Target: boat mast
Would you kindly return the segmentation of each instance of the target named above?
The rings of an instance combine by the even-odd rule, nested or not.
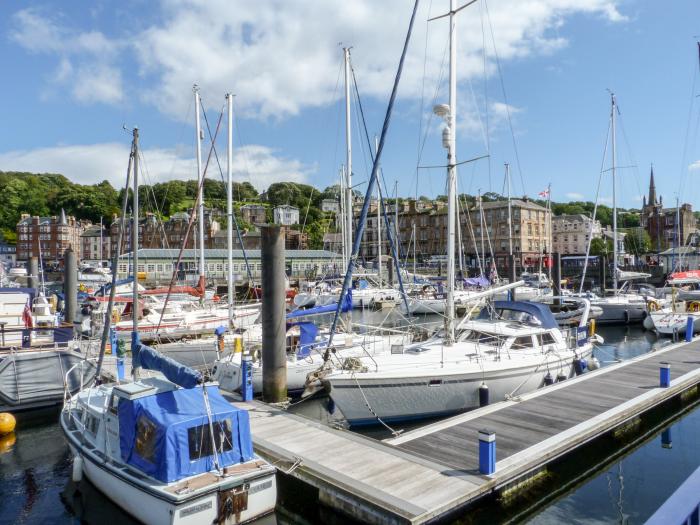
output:
[[[203,294],[205,286],[205,255],[204,251],[205,245],[204,241],[205,231],[205,224],[203,194],[203,178],[201,150],[202,133],[200,119],[200,98],[198,86],[195,84],[193,88],[194,95],[196,134],[196,152],[197,168],[198,194],[197,198],[198,202],[198,232],[200,253],[199,254],[199,278],[197,287]]]
[[[394,209],[394,223],[395,237],[394,237],[397,249],[397,261],[395,262],[397,269],[397,274],[400,270],[401,244],[399,224],[399,208],[398,185],[398,180],[395,180],[394,191],[395,198]],[[391,284],[393,285],[393,281]]]
[[[228,114],[227,173],[227,237],[228,259],[228,269],[227,273],[228,289],[227,293],[228,297],[228,313],[229,327],[233,328],[233,234],[233,186],[232,165],[233,143],[233,97],[231,93],[226,94]]]
[[[510,168],[509,163],[505,163],[505,170],[507,189],[507,215],[508,235],[509,255],[512,256],[513,255],[512,234],[512,214],[511,193],[510,172]]]
[[[618,260],[617,225],[616,181],[616,101],[614,93],[611,93],[611,123],[612,145],[611,153],[612,155],[612,165],[611,169],[612,175],[612,187],[613,209],[613,285],[614,293],[617,294],[618,290],[617,259]]]
[[[450,30],[450,62],[449,85],[449,107],[446,116],[447,120],[448,174],[448,208],[447,213],[448,217],[447,234],[447,285],[445,330],[446,334],[445,344],[450,347],[454,342],[454,298],[455,276],[455,226],[456,208],[455,204],[456,184],[456,65],[456,21],[455,16],[456,0],[450,0],[450,14],[449,18]]]
[[[133,131],[133,146],[134,150],[133,165],[133,206],[132,215],[132,261],[133,275],[132,298],[132,356],[135,356],[135,347],[139,343],[138,328],[139,309],[138,302],[138,267],[139,255],[138,251],[139,245],[139,200],[138,187],[139,163],[138,140],[139,136],[137,126]],[[138,370],[138,366],[132,366],[132,375],[134,380],[138,379],[139,375]],[[132,364],[137,364],[137,360]]]
[[[380,287],[383,286],[382,273],[382,253],[381,226],[381,185],[377,183],[377,216],[376,214],[377,222],[377,249],[378,271],[378,278]],[[375,157],[378,147],[378,138],[379,137],[375,136]]]
[[[345,243],[348,256],[348,260],[352,257],[353,237],[352,233],[353,219],[353,200],[352,177],[352,147],[351,128],[350,93],[350,48],[343,47],[344,59],[345,100],[345,107],[346,157],[346,215],[346,220]],[[347,332],[352,333],[352,313],[350,309],[347,318]],[[341,302],[343,297],[340,297]]]

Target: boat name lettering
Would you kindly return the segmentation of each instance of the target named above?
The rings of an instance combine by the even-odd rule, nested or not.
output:
[[[248,491],[249,495],[252,494],[265,490],[271,487],[272,485],[272,480],[268,480],[264,482],[257,485],[251,486]]]
[[[181,510],[180,513],[180,517],[184,517],[207,510],[212,508],[212,501],[208,501],[208,502],[192,506]]]

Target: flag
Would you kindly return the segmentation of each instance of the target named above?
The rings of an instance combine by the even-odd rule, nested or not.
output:
[[[548,188],[538,193],[539,197],[543,198],[545,199],[549,197],[550,191]]]
[[[25,328],[33,328],[33,319],[30,306],[29,298],[25,304],[22,316]]]

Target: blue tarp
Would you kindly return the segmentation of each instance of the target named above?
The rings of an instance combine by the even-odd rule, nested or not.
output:
[[[110,291],[112,285],[111,282],[100,287],[94,294],[96,296],[102,296],[106,295],[106,293]],[[121,280],[117,280],[115,284],[117,286],[119,286],[133,282],[133,276]]]
[[[489,280],[483,276],[472,278],[465,278],[463,281],[465,286],[469,286],[488,287],[490,284]]]
[[[215,466],[204,399],[203,386],[191,389],[178,389],[132,400],[121,398],[118,406],[120,450],[123,460],[148,475],[162,482],[171,482],[213,470]],[[248,413],[232,406],[221,396],[217,386],[206,386],[210,406],[220,466],[225,467],[254,459]]]
[[[495,301],[493,305],[494,309],[502,316],[506,318],[512,317],[505,312],[521,312],[536,319],[536,323],[529,324],[537,324],[543,328],[557,328],[558,325],[549,308],[546,304],[540,303],[521,301]],[[488,308],[484,308],[477,319],[490,319],[490,313]],[[526,318],[524,322],[528,322]]]
[[[201,383],[202,379],[201,373],[190,368],[162,354],[150,347],[139,343],[135,347],[135,351],[133,357],[133,366],[162,372],[168,380],[184,388],[192,388]]]
[[[337,309],[337,303],[333,303],[327,305],[306,309],[298,309],[291,312],[286,315],[286,319],[290,319],[303,316],[324,314],[325,313],[335,313]],[[348,288],[345,298],[341,307],[341,312],[346,312],[352,310],[352,299],[351,290]]]
[[[299,349],[296,354],[298,358],[303,358],[310,355],[311,350],[315,343],[318,332],[318,328],[314,323],[308,322],[287,323],[287,330],[288,330],[295,326],[299,326],[300,330],[300,336]]]

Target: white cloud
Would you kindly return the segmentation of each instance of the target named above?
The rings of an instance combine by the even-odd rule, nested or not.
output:
[[[695,171],[700,169],[700,160],[696,160],[688,166],[688,170],[691,171]]]
[[[102,144],[58,146],[0,153],[0,171],[18,171],[62,173],[71,180],[83,184],[94,184],[106,179],[116,188],[124,187],[129,153],[129,145],[120,143],[100,143]],[[287,181],[303,182],[314,169],[295,159],[289,159],[279,156],[275,150],[259,145],[250,145],[236,149],[233,166],[234,180],[241,182],[250,181],[260,192],[274,182]],[[175,179],[196,179],[196,164],[193,156],[183,148],[146,148],[142,153],[141,182],[148,184]],[[220,179],[216,164],[212,163],[207,174],[209,178]]]
[[[580,193],[574,192],[569,192],[565,194],[566,197],[571,200],[580,201],[584,199],[584,195]]]
[[[108,38],[99,31],[78,32],[58,23],[41,10],[34,8],[28,8],[13,14],[14,29],[10,33],[10,38],[32,53],[55,55],[60,61],[50,78],[43,98],[50,98],[56,87],[68,87],[74,99],[82,103],[120,103],[124,97],[121,71],[114,63],[123,45],[119,42]]]

